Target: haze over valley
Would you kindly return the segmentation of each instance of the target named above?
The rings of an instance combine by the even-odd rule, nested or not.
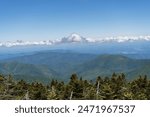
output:
[[[142,39],[131,41],[132,39],[120,42],[115,40],[108,41],[108,40],[101,42],[89,42],[83,37],[76,34],[72,35],[62,39],[62,43],[52,44],[30,44],[32,45],[19,44],[11,46],[1,46],[0,53],[1,57],[0,58],[0,74],[12,74],[16,80],[23,79],[29,82],[33,81],[48,82],[49,80],[56,79],[65,81],[69,81],[68,80],[71,74],[76,73],[81,76],[85,79],[93,80],[98,76],[110,76],[113,72],[120,73],[125,73],[128,79],[132,79],[141,75],[146,75],[150,76],[149,67],[150,69],[150,53],[149,40]],[[24,42],[19,42],[22,43]]]

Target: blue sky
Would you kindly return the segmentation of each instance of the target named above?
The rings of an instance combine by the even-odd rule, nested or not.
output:
[[[129,35],[150,35],[150,0],[0,0],[0,41],[28,40],[32,41],[37,40],[59,39],[64,36],[68,36],[69,34],[74,32],[86,37],[101,37],[106,36]]]

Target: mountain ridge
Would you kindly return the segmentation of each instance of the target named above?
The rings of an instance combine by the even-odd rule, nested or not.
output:
[[[116,73],[125,73],[127,75],[128,79],[137,77],[139,75],[146,75],[150,76],[149,69],[147,68],[150,68],[150,59],[140,59],[142,60],[130,58],[122,55],[113,55],[105,54],[97,57],[95,59],[88,62],[86,62],[79,66],[79,68],[77,74],[81,74],[79,75],[87,78],[89,78],[88,79],[92,77],[101,76],[108,76],[115,72]],[[133,73],[134,71],[134,75]]]
[[[64,53],[52,52],[44,52],[46,53],[40,52],[42,53],[38,53],[31,55],[25,55],[25,56],[0,62],[0,72],[3,73],[12,73],[16,76],[17,74],[17,80],[21,75],[26,77],[22,79],[31,77],[35,80],[37,76],[41,76],[36,79],[42,80],[46,79],[45,81],[52,78],[61,80],[68,81],[69,78],[71,74],[76,73],[86,79],[93,79],[98,76],[108,76],[115,72],[118,73],[124,73],[127,75],[128,79],[137,77],[137,75],[146,75],[150,76],[149,67],[150,69],[150,59],[144,59],[142,60],[130,58],[122,55],[118,55],[106,54],[100,55],[72,53],[68,53],[62,52]]]

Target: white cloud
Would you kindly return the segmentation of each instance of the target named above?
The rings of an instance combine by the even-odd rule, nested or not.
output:
[[[34,45],[51,45],[55,44],[68,43],[91,43],[102,42],[100,43],[107,42],[115,42],[122,43],[127,41],[132,42],[140,40],[146,41],[150,41],[150,37],[149,35],[147,36],[124,36],[108,37],[96,39],[92,38],[86,38],[74,33],[70,35],[70,36],[62,38],[63,39],[52,40],[54,41],[49,40],[43,41],[33,41],[35,42],[26,41],[18,40],[14,42],[0,42],[0,46],[10,47],[15,46],[19,46]]]

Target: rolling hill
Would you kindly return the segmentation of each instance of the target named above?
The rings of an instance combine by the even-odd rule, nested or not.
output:
[[[150,60],[148,59],[135,59],[127,57],[122,55],[110,54],[97,55],[93,54],[86,54],[71,52],[61,51],[63,52],[53,51],[43,51],[45,52],[40,52],[30,55],[26,55],[19,57],[9,59],[1,61],[0,64],[0,73],[7,74],[12,74],[14,75],[16,79],[24,79],[28,81],[33,81],[37,80],[39,81],[46,82],[49,80],[53,79],[57,79],[65,81],[68,81],[69,78],[72,73],[76,73],[80,76],[81,76],[85,79],[94,79],[98,76],[108,76],[113,75],[111,74],[115,72],[118,73],[125,73],[128,79],[136,78],[140,75],[145,75],[150,76]]]
[[[143,60],[129,58],[125,56],[119,55],[109,55],[105,54],[107,55],[101,55],[90,61],[84,63],[79,66],[78,65],[78,69],[76,69],[77,73],[84,77],[88,79],[93,78],[100,75],[101,76],[109,76],[113,74],[111,73],[125,73],[128,79],[135,78],[139,76],[140,75],[146,75],[150,76],[150,60],[146,59],[141,59]]]
[[[21,63],[31,64],[38,65],[42,65],[46,66],[50,69],[52,69],[62,75],[65,74],[66,74],[72,69],[79,64],[80,64],[93,59],[97,56],[93,54],[84,54],[72,52],[65,51],[61,51],[57,50],[58,51],[49,51],[39,52],[35,54],[22,56],[23,57],[18,57],[10,59],[5,60],[5,62],[15,61]]]
[[[4,74],[8,74],[6,75],[10,74],[14,76],[16,80],[17,79],[23,79],[30,82],[31,81],[38,81],[47,82],[53,78],[56,77],[56,79],[59,75],[58,73],[51,69],[46,66],[40,65],[27,64],[23,63],[15,62],[14,61],[10,62],[0,63],[0,73]]]

